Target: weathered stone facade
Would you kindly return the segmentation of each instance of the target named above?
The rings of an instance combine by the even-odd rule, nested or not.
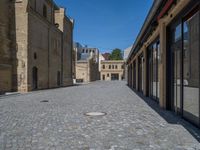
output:
[[[99,74],[98,67],[98,63],[94,62],[94,60],[93,59],[90,59],[86,60],[80,60],[76,62],[76,78],[78,82],[90,82],[94,81],[99,80]]]
[[[63,86],[65,86],[72,85],[73,83],[73,77],[72,79],[73,73],[73,23],[74,23],[72,19],[69,18],[65,15],[66,13],[64,8],[59,8],[59,10],[56,10],[55,13],[56,17],[55,18],[56,23],[60,24],[59,25],[59,29],[63,32],[62,42],[63,41],[63,54],[62,60],[63,58],[63,65],[62,63],[63,69],[62,67],[63,77]],[[70,66],[72,67],[69,67]]]
[[[100,79],[99,64],[99,50],[96,48],[89,48],[86,46],[87,47],[82,47],[81,44],[77,43],[74,43],[75,59],[76,60],[75,67],[76,81],[79,82],[90,82],[95,81]]]
[[[114,80],[123,80],[124,78],[124,68],[125,62],[122,60],[103,60],[105,61],[101,61],[101,73],[100,71],[101,80],[105,80],[107,81]]]
[[[13,28],[12,22],[14,25],[14,15],[12,11],[14,7],[13,8],[13,3],[10,2],[6,0],[1,0],[0,3],[0,93],[10,91],[14,88],[13,83],[14,85],[14,81],[12,79],[13,74],[14,70],[13,63],[15,59],[14,58],[14,54],[12,50],[12,46],[15,44],[14,35],[12,40]],[[11,44],[11,40],[13,41],[13,45]],[[13,18],[10,17],[12,16]]]
[[[53,1],[43,0],[26,0],[22,1],[18,0],[19,1],[12,1],[7,2],[1,1],[2,7],[0,15],[5,15],[0,17],[5,19],[1,21],[3,21],[7,28],[9,27],[17,30],[10,30],[3,28],[1,29],[5,34],[1,34],[3,37],[4,41],[10,42],[9,44],[3,43],[0,52],[0,54],[7,51],[13,55],[4,53],[1,57],[3,58],[0,63],[3,69],[0,69],[2,75],[6,79],[0,78],[4,80],[0,82],[0,91],[4,92],[9,91],[16,91],[25,92],[37,89],[55,88],[56,87],[72,85],[72,71],[71,67],[72,57],[73,21],[68,18],[65,14],[65,10],[58,7]],[[15,13],[15,15],[10,15],[6,18],[6,10],[10,5],[11,11]],[[16,17],[9,20],[9,18],[14,16]],[[5,37],[4,35],[10,35],[10,37]],[[6,89],[1,88],[6,86]],[[12,42],[9,41],[11,38]],[[10,59],[12,55],[12,60]]]

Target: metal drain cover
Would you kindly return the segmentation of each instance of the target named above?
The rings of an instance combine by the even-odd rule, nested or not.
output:
[[[47,100],[44,100],[40,101],[41,103],[46,102],[50,102]]]
[[[104,112],[89,112],[84,114],[87,116],[105,116],[107,114]]]

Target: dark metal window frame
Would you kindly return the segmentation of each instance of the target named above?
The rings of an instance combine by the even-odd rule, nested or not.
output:
[[[167,94],[165,94],[170,96],[165,97],[169,100],[167,103],[167,109],[173,110],[174,105],[173,96],[174,96],[172,91],[173,89],[173,79],[172,70],[174,69],[172,66],[172,54],[171,46],[170,46],[172,42],[171,32],[172,30],[173,29],[180,24],[181,24],[181,57],[180,64],[181,62],[180,75],[180,81],[181,79],[180,86],[180,112],[178,112],[183,118],[191,122],[191,123],[200,127],[200,82],[199,85],[199,125],[195,124],[183,116],[183,98],[184,100],[183,93],[183,78],[184,73],[183,71],[184,67],[183,60],[183,46],[184,48],[183,38],[184,26],[183,28],[184,23],[188,18],[192,16],[196,13],[199,13],[200,15],[200,2],[198,2],[195,0],[194,0],[182,11],[175,17],[171,24],[168,25],[167,30],[167,47],[168,51],[169,49],[167,56],[167,60],[168,64],[167,69],[167,81],[171,81],[170,82],[166,82],[167,84]],[[199,74],[199,82],[200,80],[200,72]],[[199,73],[200,71],[200,64],[199,66]],[[199,51],[200,49],[200,43],[199,45]],[[199,40],[200,38],[200,33],[199,35]],[[199,65],[200,63],[200,58],[199,60]],[[200,17],[199,20],[200,22]],[[169,63],[170,61],[170,65]],[[200,29],[199,30],[200,32]]]
[[[159,70],[158,59],[158,45],[160,44],[160,40],[159,36],[148,46],[147,51],[147,72],[148,72],[147,76],[148,80],[147,79],[148,83],[148,87],[147,85],[148,91],[147,89],[148,93],[148,96],[152,99],[159,103],[158,92],[158,78],[159,78],[158,74]],[[157,79],[156,86],[156,96],[157,97],[153,96],[153,84],[149,83],[153,81],[153,45],[156,44],[156,81]],[[150,64],[149,60],[151,56],[151,64]]]

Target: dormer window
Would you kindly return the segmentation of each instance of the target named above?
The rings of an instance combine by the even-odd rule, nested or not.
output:
[[[45,5],[43,5],[43,15],[46,19],[47,17],[47,6]]]

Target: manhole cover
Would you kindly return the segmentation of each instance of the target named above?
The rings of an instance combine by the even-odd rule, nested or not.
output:
[[[47,100],[44,100],[40,101],[41,103],[48,102],[50,101]]]
[[[105,116],[107,114],[104,112],[89,112],[84,114],[87,116]]]

